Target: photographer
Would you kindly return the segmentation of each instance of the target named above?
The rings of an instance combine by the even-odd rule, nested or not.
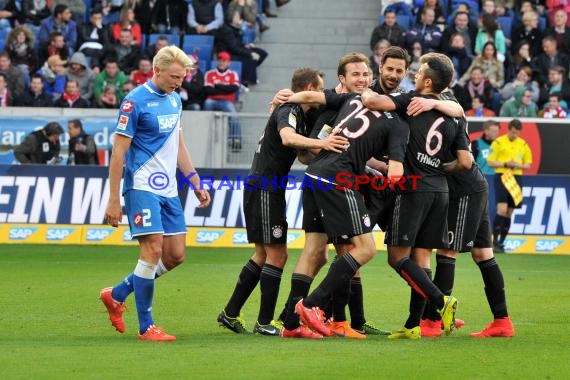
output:
[[[17,160],[23,164],[57,164],[62,160],[59,156],[60,150],[60,135],[64,133],[62,126],[56,122],[50,122],[40,130],[30,133],[20,145],[15,147],[14,154]]]

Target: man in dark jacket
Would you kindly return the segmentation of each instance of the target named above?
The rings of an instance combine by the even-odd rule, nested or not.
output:
[[[39,74],[33,74],[31,78],[29,90],[24,93],[18,97],[14,101],[14,106],[23,107],[53,107],[53,98],[44,92],[44,81],[43,77]]]
[[[182,82],[180,90],[180,96],[182,100],[184,110],[201,110],[206,95],[204,88],[204,75],[198,66],[199,60],[198,55],[190,55],[189,57],[193,63],[193,68],[188,73]]]
[[[60,135],[64,133],[64,131],[60,124],[56,122],[49,122],[43,129],[30,133],[22,143],[14,148],[14,154],[17,160],[23,164],[56,164],[60,162],[59,151],[60,153]]]
[[[397,46],[404,47],[406,40],[404,27],[397,23],[396,14],[395,9],[388,9],[384,11],[384,21],[382,24],[375,27],[372,33],[370,41],[370,49],[374,50],[376,43],[382,39],[388,40],[392,46]]]
[[[208,34],[216,37],[224,23],[224,17],[222,5],[218,0],[194,0],[188,8],[187,22],[188,26],[188,34]]]
[[[83,128],[82,122],[78,119],[73,119],[68,121],[68,133],[70,137],[69,144],[69,154],[67,164],[70,165],[98,165],[99,163],[97,152],[97,147],[93,136],[86,133]]]

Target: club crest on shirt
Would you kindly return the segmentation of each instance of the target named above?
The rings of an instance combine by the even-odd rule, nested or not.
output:
[[[170,114],[168,115],[157,115],[157,116],[160,132],[165,133],[163,132],[168,132],[174,128],[177,125],[178,121],[178,114]]]
[[[282,237],[283,235],[283,230],[282,226],[277,225],[272,227],[272,233],[273,237],[278,239]]]
[[[134,107],[134,102],[133,102],[129,100],[125,100],[122,105],[121,107],[121,111],[127,113],[133,112],[132,111]]]
[[[129,119],[129,117],[124,115],[121,115],[119,119],[119,122],[117,126],[117,129],[123,130],[127,130],[126,129]]]
[[[363,217],[363,222],[366,227],[370,227],[371,226],[371,222],[370,218],[368,214],[365,214]]]

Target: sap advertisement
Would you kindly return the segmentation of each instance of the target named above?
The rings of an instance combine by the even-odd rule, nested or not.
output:
[[[104,224],[104,216],[109,190],[108,169],[99,167],[55,167],[39,165],[0,165],[0,223],[7,224],[0,227],[0,242],[57,242],[62,241],[78,243],[117,243],[131,242],[126,217],[123,220],[124,228],[118,230]],[[524,199],[522,208],[516,210],[513,216],[510,238],[506,245],[508,252],[521,252],[570,253],[570,176],[536,176],[525,176],[523,189]],[[186,222],[189,227],[189,245],[242,246],[248,244],[244,228],[243,201],[244,178],[249,174],[244,170],[200,169],[202,186],[211,190],[212,204],[206,209],[197,209],[197,202],[188,186],[189,180],[178,174],[179,193],[183,204]],[[303,171],[291,172],[287,194],[287,217],[291,231],[290,242],[302,240],[300,229],[302,225],[301,189],[303,185]],[[494,215],[493,190],[491,186],[490,202],[491,216]]]

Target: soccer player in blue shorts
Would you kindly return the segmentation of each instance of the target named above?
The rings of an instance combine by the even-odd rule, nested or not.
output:
[[[176,92],[192,63],[182,50],[174,46],[168,46],[160,50],[153,60],[153,78],[136,88],[126,96],[121,105],[118,121],[115,130],[115,137],[109,171],[110,192],[106,215],[109,224],[116,228],[123,218],[120,200],[121,176],[124,168],[123,194],[131,235],[139,240],[140,256],[133,272],[113,288],[106,288],[101,291],[100,298],[106,307],[113,326],[122,334],[125,330],[122,314],[125,298],[134,291],[139,323],[138,339],[154,341],[172,341],[176,338],[155,325],[151,314],[155,279],[183,262],[185,253],[185,240],[186,228],[183,211],[177,190],[176,169],[189,179],[200,207],[208,207],[211,195],[205,190],[200,189],[200,181],[183,140],[180,122],[182,108],[181,99]]]

